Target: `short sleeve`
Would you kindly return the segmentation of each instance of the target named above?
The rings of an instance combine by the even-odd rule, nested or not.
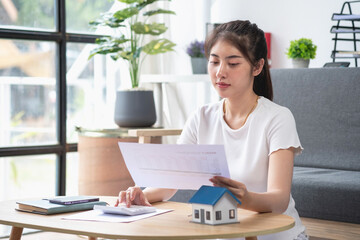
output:
[[[296,150],[293,152],[297,155],[301,154],[303,149],[300,142],[296,127],[296,123],[294,118],[290,110],[284,107],[282,107],[277,113],[272,120],[269,127],[268,137],[269,145],[269,155],[274,152],[281,149],[288,149],[292,147]]]
[[[185,124],[181,134],[178,140],[177,139],[177,144],[197,144],[198,141],[197,136],[199,121],[199,115],[198,111],[194,111],[187,120]]]

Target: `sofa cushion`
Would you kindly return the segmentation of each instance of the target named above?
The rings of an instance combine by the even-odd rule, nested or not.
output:
[[[328,169],[301,167],[295,167],[292,186],[292,195],[295,201],[296,207],[301,217],[307,217],[346,222],[360,223],[360,172],[356,171],[352,171]]]
[[[194,194],[195,194],[196,190],[178,190],[176,193],[170,200],[171,201],[179,202],[188,203],[188,202]]]
[[[296,207],[301,217],[307,217],[330,220],[356,223],[360,223],[360,172],[356,171],[352,171],[328,169],[301,167],[294,167],[294,173],[292,187],[292,195],[295,201]],[[187,203],[196,191],[194,190],[180,190],[169,200],[172,201],[183,202]]]
[[[304,149],[303,153],[295,159],[295,166],[329,168],[347,170],[355,170],[360,171],[360,68],[311,68],[309,69],[271,69],[271,75],[273,83],[274,93],[274,102],[287,107],[291,110],[295,118],[300,139]]]

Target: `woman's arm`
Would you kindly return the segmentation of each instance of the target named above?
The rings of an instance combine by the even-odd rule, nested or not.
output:
[[[120,191],[119,196],[115,204],[116,207],[120,204],[125,204],[128,208],[132,205],[140,205],[151,206],[151,203],[168,200],[169,199],[176,193],[177,189],[169,189],[151,188],[147,188],[142,191],[140,187],[136,186],[132,187],[130,187],[125,191]]]
[[[294,153],[292,148],[288,149],[282,149],[272,153],[269,158],[268,181],[267,188],[267,192],[263,193],[249,192],[244,184],[231,179],[217,176],[211,179],[215,186],[225,187],[229,189],[242,203],[241,207],[245,209],[261,212],[275,212],[282,213],[287,209],[290,197],[292,179],[293,171]]]
[[[177,189],[173,189],[155,188],[147,188],[143,191],[145,195],[145,196],[148,200],[151,203],[169,200],[177,191]]]
[[[267,189],[267,193],[253,193],[249,194],[249,200],[245,203],[248,207],[248,209],[254,210],[260,212],[276,212],[283,213],[287,208],[289,203],[293,171],[294,154],[292,149],[285,150],[279,150],[271,154],[269,160],[268,180]]]

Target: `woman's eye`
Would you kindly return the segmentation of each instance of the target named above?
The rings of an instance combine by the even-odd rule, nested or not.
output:
[[[218,64],[218,61],[209,61],[210,64]]]
[[[239,63],[229,63],[230,66],[235,66],[239,65]]]

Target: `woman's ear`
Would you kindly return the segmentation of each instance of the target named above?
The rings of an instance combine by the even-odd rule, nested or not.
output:
[[[257,63],[253,69],[253,76],[256,76],[260,74],[264,66],[265,61],[264,60],[262,57]]]

